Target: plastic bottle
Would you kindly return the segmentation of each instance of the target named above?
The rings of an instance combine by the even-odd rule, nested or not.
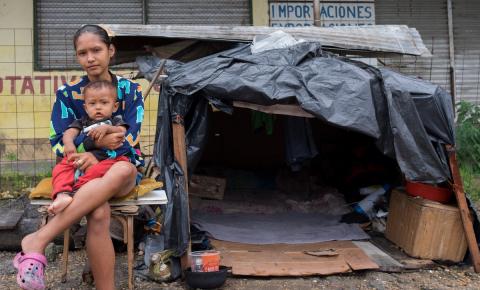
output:
[[[377,191],[384,187],[380,184],[376,185],[372,185],[367,187],[360,188],[359,190],[359,194],[362,195],[368,195]]]
[[[144,257],[144,261],[145,265],[150,266],[151,260],[151,256],[154,254],[164,250],[164,236],[162,235],[153,235],[151,234],[146,236],[145,247]]]
[[[354,210],[359,213],[363,214],[371,219],[374,217],[374,213],[373,209],[375,204],[379,199],[382,195],[390,189],[390,184],[386,184],[381,187],[378,187],[375,191],[371,190],[371,187],[364,188],[360,189],[360,193],[362,194],[362,189],[364,189],[363,192],[364,192],[368,195],[354,206]]]

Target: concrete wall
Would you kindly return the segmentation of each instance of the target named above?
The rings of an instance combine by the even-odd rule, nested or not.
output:
[[[33,29],[33,0],[0,0],[0,28],[10,28],[14,27],[16,28],[20,28]]]
[[[64,83],[83,75],[83,71],[34,71],[34,45],[33,0],[0,0],[0,162],[11,162],[41,160],[48,160],[53,158],[48,140],[50,115],[54,100],[56,89]],[[143,153],[151,154],[155,130],[158,87],[152,91],[146,103],[141,145]],[[133,76],[133,72],[121,71],[114,72],[129,77]],[[149,83],[145,80],[140,80],[142,86],[145,91]]]
[[[269,26],[269,19],[268,4],[268,0],[251,0],[252,2],[252,17],[253,23],[251,23],[255,26]]]

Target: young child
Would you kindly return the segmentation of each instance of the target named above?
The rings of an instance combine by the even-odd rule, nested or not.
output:
[[[119,104],[116,97],[117,93],[116,88],[111,82],[105,81],[94,81],[85,86],[83,91],[84,99],[84,106],[87,116],[72,122],[67,130],[63,133],[64,157],[61,162],[56,165],[53,170],[52,175],[53,190],[52,195],[53,203],[48,207],[48,212],[52,214],[56,214],[60,212],[71,203],[74,193],[84,184],[93,179],[102,177],[110,168],[114,163],[121,160],[126,161],[130,160],[125,156],[121,156],[114,158],[110,158],[107,150],[98,148],[88,151],[94,155],[99,162],[87,168],[81,165],[85,162],[81,158],[74,160],[70,156],[78,151],[74,143],[75,138],[82,132],[86,134],[95,141],[102,139],[106,134],[119,132],[124,133],[128,130],[128,126],[119,114],[112,118],[112,114],[118,109]]]

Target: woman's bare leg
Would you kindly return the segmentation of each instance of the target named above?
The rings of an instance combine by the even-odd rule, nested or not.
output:
[[[94,277],[96,289],[111,290],[115,289],[114,280],[115,255],[114,250],[110,236],[110,207],[108,203],[105,203],[87,216],[87,234],[86,247],[92,273]]]
[[[96,289],[111,290],[115,289],[114,280],[114,275],[115,255],[110,235],[110,207],[108,203],[105,203],[87,215],[87,239],[86,243],[87,249],[87,253],[90,263],[92,273],[94,277]],[[116,196],[122,196],[128,194],[135,183],[136,170],[135,169],[133,176],[126,179],[131,181],[131,184],[127,184],[123,190],[117,192]],[[128,167],[120,167],[112,168],[109,172],[113,169],[113,173],[123,170],[128,171]]]
[[[81,187],[75,195],[70,205],[57,215],[43,227],[37,231],[24,237],[21,244],[24,252],[32,252],[43,253],[45,248],[54,238],[80,219],[101,206],[112,197],[126,195],[133,187],[135,183],[136,168],[130,163],[121,161],[113,165],[103,178],[93,180]]]

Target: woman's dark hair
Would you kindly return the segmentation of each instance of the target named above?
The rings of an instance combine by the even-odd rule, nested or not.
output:
[[[83,26],[75,32],[73,41],[74,43],[74,47],[76,50],[76,43],[79,37],[83,34],[88,32],[97,35],[101,40],[104,43],[109,47],[112,43],[110,38],[108,35],[107,31],[101,27],[97,25],[93,25],[89,24],[90,25],[85,25]]]

